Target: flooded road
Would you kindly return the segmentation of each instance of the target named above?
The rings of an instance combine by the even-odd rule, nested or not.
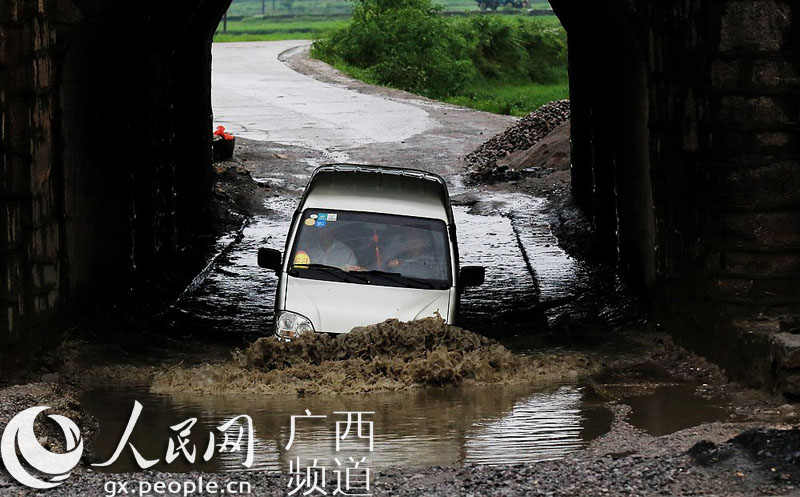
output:
[[[481,287],[467,290],[462,299],[463,316],[460,324],[473,331],[498,338],[534,333],[547,328],[547,314],[536,309],[539,303],[566,300],[561,309],[549,313],[550,319],[559,312],[569,310],[574,301],[588,298],[597,279],[560,249],[542,210],[544,201],[527,195],[493,193],[476,205],[454,207],[462,265],[480,265],[486,267],[486,281]],[[232,333],[248,341],[270,333],[277,277],[256,265],[256,256],[259,246],[283,251],[292,213],[301,193],[296,191],[296,197],[283,196],[269,198],[265,204],[274,214],[251,219],[239,235],[231,234],[220,241],[218,257],[212,267],[176,303],[170,313],[173,326],[195,333]]]
[[[579,450],[610,429],[613,416],[592,388],[575,382],[557,386],[532,384],[485,387],[465,386],[353,395],[154,395],[145,389],[103,389],[87,392],[81,404],[100,421],[101,430],[94,440],[98,455],[112,452],[136,399],[145,405],[141,423],[150,428],[134,436],[134,445],[154,456],[164,452],[170,426],[190,417],[198,417],[196,444],[202,448],[203,435],[239,413],[252,416],[256,430],[256,463],[252,470],[285,471],[293,457],[334,458],[330,426],[303,426],[297,435],[300,442],[287,452],[289,417],[306,411],[329,415],[336,411],[374,411],[375,451],[368,456],[373,468],[482,464],[512,464],[557,459]],[[495,193],[471,205],[457,205],[454,209],[461,242],[461,263],[487,267],[486,285],[463,295],[464,323],[477,332],[502,338],[538,337],[556,312],[533,312],[540,302],[568,298],[563,307],[577,313],[596,288],[592,273],[559,249],[542,212],[542,201],[525,195]],[[181,297],[170,314],[171,326],[189,333],[204,332],[242,344],[270,334],[277,277],[256,265],[258,247],[283,248],[296,198],[277,195],[266,202],[273,214],[252,219],[238,236],[231,235],[219,241],[220,254],[204,276]],[[656,437],[709,421],[729,419],[720,402],[696,397],[694,384],[664,385],[652,393],[622,398],[633,409],[628,422]],[[224,471],[241,469],[241,457],[227,456],[204,465],[180,463],[156,466],[163,471]],[[543,352],[528,340],[509,340],[519,354]],[[131,458],[118,462],[109,469],[115,472],[136,470]]]
[[[604,317],[619,313],[625,298],[616,277],[575,261],[561,249],[550,229],[546,200],[522,193],[477,191],[463,185],[460,158],[496,130],[502,129],[514,119],[447,107],[426,101],[381,97],[322,82],[294,72],[276,58],[295,42],[214,46],[214,104],[217,121],[241,137],[275,143],[248,155],[247,169],[255,181],[269,185],[271,193],[263,202],[268,214],[250,218],[241,229],[218,240],[216,255],[162,318],[175,336],[201,336],[242,347],[271,333],[277,276],[256,266],[258,247],[283,250],[291,216],[311,171],[325,159],[420,167],[444,175],[454,200],[461,264],[486,267],[486,284],[464,292],[461,325],[472,331],[495,338],[519,354],[532,355],[543,352],[542,334],[559,334],[558,322],[565,318]],[[232,416],[251,415],[255,429],[255,470],[286,471],[293,457],[330,459],[336,456],[331,422],[298,426],[295,446],[286,451],[290,417],[308,411],[333,417],[335,411],[374,411],[375,449],[369,456],[371,468],[388,468],[475,464],[500,465],[560,459],[582,449],[611,428],[613,415],[595,389],[569,375],[555,383],[542,384],[442,387],[353,395],[308,394],[234,395],[154,394],[147,388],[109,388],[86,391],[81,403],[101,424],[93,443],[98,457],[112,453],[136,400],[145,406],[132,442],[148,458],[161,457],[173,432],[169,428],[191,417],[199,419],[191,437],[201,453],[209,433]],[[729,416],[719,403],[696,397],[694,384],[668,386],[646,395],[618,397],[631,408],[630,422],[637,428],[658,435]],[[229,471],[242,469],[242,457],[226,454],[207,463],[189,464],[180,459],[154,468],[166,471]],[[269,162],[299,146],[321,152],[315,156],[301,151],[285,169]],[[108,469],[117,472],[137,470],[129,455]]]
[[[294,458],[332,462],[334,457],[354,453],[368,457],[370,467],[380,470],[401,467],[456,466],[464,464],[504,465],[562,459],[610,430],[614,417],[602,398],[586,385],[565,384],[547,387],[531,385],[448,387],[354,395],[156,395],[142,389],[96,389],[84,394],[80,402],[99,422],[100,430],[93,440],[95,454],[101,459],[114,452],[136,400],[143,404],[142,414],[130,440],[146,459],[157,459],[164,455],[168,440],[176,434],[169,428],[193,417],[198,420],[189,439],[201,454],[208,443],[208,435],[231,418],[244,414],[251,416],[255,430],[253,471],[286,471]],[[720,399],[704,399],[695,395],[695,385],[683,384],[662,387],[649,394],[620,399],[632,409],[629,418],[631,425],[654,436],[666,435],[707,422],[729,420],[730,414]],[[349,443],[348,450],[335,451],[336,423],[347,418],[341,412],[366,412],[363,419],[373,423],[374,449],[371,453],[360,439]],[[191,465],[182,457],[167,465],[162,461],[154,469],[175,472],[200,470],[210,472],[243,470],[244,453],[223,453],[207,462],[197,461]],[[128,472],[139,468],[129,452],[103,471]],[[291,448],[286,450],[290,437],[290,416],[301,416],[307,410],[313,415],[326,415],[325,419],[298,420]]]
[[[343,418],[334,412],[358,411],[375,412],[363,418],[373,422],[374,450],[371,454],[361,444],[349,449],[369,456],[371,467],[378,469],[471,463],[505,464],[557,459],[582,448],[590,441],[608,431],[613,416],[587,387],[566,385],[558,387],[515,386],[499,389],[493,387],[447,388],[378,393],[367,396],[281,395],[263,397],[219,395],[202,397],[153,395],[141,390],[96,390],[86,394],[81,402],[100,421],[101,431],[95,439],[95,452],[104,455],[114,452],[135,399],[145,405],[138,425],[148,428],[133,435],[131,441],[146,458],[155,459],[165,452],[167,441],[174,433],[168,428],[191,417],[199,418],[191,439],[202,450],[208,441],[208,433],[231,417],[246,413],[252,417],[256,435],[254,464],[250,470],[286,471],[292,458],[317,458],[331,462],[339,455],[335,449],[335,422]],[[221,471],[242,469],[243,454],[210,461],[205,467],[181,460],[155,466],[163,471]],[[298,420],[292,447],[288,450],[290,416],[302,414],[307,408],[313,415],[328,415],[324,420]],[[135,461],[130,457],[108,468],[112,473],[137,470]]]

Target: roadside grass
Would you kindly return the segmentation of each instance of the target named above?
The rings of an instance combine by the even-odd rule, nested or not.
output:
[[[459,94],[442,99],[449,103],[478,110],[499,114],[504,114],[522,117],[542,106],[555,100],[565,99],[569,97],[568,82],[565,78],[565,81],[552,84],[540,84],[523,81],[498,83],[489,81],[466,88]]]
[[[498,82],[484,79],[461,90],[458,94],[439,99],[444,102],[485,112],[523,117],[542,106],[550,102],[569,98],[569,89],[568,78],[565,72],[560,81],[550,84],[533,83],[523,80]],[[337,62],[333,67],[352,78],[374,85],[383,85],[376,76],[367,70]]]
[[[268,19],[256,18],[248,18],[238,21],[227,21],[227,33],[222,33],[220,28],[213,38],[214,42],[250,41],[272,41],[294,39],[313,39],[318,38],[329,31],[341,28],[347,25],[349,21],[345,19],[330,19],[314,17],[305,17]]]

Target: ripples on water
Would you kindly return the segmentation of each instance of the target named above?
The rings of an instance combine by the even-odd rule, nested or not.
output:
[[[335,421],[343,418],[333,411],[374,411],[374,450],[371,454],[356,445],[358,455],[367,455],[372,468],[415,467],[438,465],[456,465],[465,462],[487,464],[509,464],[560,458],[583,447],[592,439],[610,429],[611,414],[592,400],[583,387],[565,386],[538,391],[529,387],[472,387],[429,389],[374,394],[367,396],[205,396],[157,396],[142,390],[98,390],[87,393],[81,403],[98,419],[101,428],[93,443],[99,458],[107,458],[114,450],[130,414],[135,399],[145,406],[131,442],[147,458],[163,458],[171,432],[169,427],[191,417],[199,418],[190,438],[202,455],[208,442],[208,432],[232,416],[247,414],[253,418],[256,434],[254,470],[286,471],[292,458],[317,458],[329,461],[342,454],[335,452]],[[222,471],[243,469],[241,456],[226,454],[207,463],[188,464],[181,458],[168,465],[161,463],[155,469],[174,471]],[[306,408],[314,414],[328,414],[327,420],[298,420],[294,443],[290,451],[283,449],[288,442],[290,415],[302,415]],[[108,469],[113,472],[134,471],[138,469],[127,450],[126,455]]]
[[[297,433],[300,441],[289,454],[283,448],[288,438],[289,417],[309,409],[314,413],[354,410],[375,411],[375,451],[370,459],[375,467],[446,465],[464,463],[507,464],[559,458],[584,446],[591,439],[608,430],[612,415],[587,397],[585,389],[573,385],[546,390],[533,386],[427,389],[362,396],[268,396],[156,396],[143,391],[113,390],[88,393],[83,405],[100,420],[101,431],[94,441],[99,455],[113,452],[135,399],[141,400],[145,409],[139,424],[148,430],[134,436],[134,443],[146,457],[162,457],[170,434],[169,427],[189,417],[199,418],[195,431],[207,437],[197,442],[201,454],[209,432],[229,417],[246,413],[253,417],[257,431],[255,470],[285,470],[293,456],[333,458],[333,439],[329,428],[304,427]],[[519,194],[487,194],[478,207],[455,206],[462,265],[486,266],[486,285],[466,292],[463,298],[464,325],[473,331],[495,333],[529,331],[535,325],[521,317],[542,301],[580,293],[588,276],[558,246],[541,211],[542,200]],[[274,198],[266,204],[276,214],[253,219],[245,228],[239,241],[220,240],[220,249],[231,244],[204,280],[180,298],[168,315],[170,327],[186,334],[204,333],[245,343],[266,334],[271,326],[277,276],[256,266],[258,247],[283,248],[297,198]],[[180,460],[157,469],[176,471],[241,469],[239,458],[227,455],[208,464],[182,464]],[[130,458],[110,468],[114,471],[133,471],[138,469]]]

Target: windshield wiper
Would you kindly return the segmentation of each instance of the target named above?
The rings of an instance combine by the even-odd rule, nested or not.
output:
[[[346,271],[339,267],[322,264],[313,263],[311,264],[295,264],[290,267],[290,271],[295,271],[295,276],[298,269],[305,269],[320,270],[339,276],[342,281],[348,281],[352,279],[355,279],[362,282],[368,282],[368,279],[362,277],[357,275],[352,272]]]
[[[385,278],[398,283],[419,285],[420,288],[426,288],[433,289],[439,287],[427,281],[402,275],[401,273],[376,270],[370,270],[368,271],[357,271],[357,273],[363,275],[384,277]]]

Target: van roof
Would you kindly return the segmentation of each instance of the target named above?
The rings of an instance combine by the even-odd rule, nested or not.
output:
[[[438,175],[419,170],[379,166],[348,164],[332,164],[318,167],[313,174],[298,207],[301,211],[310,208],[384,213],[441,219],[449,224],[453,223],[449,197],[445,181]]]

